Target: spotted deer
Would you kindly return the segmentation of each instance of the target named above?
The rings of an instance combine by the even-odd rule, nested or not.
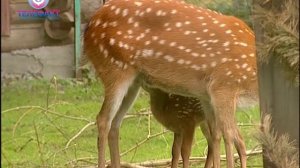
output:
[[[227,167],[234,167],[233,152],[233,145],[237,140],[238,130],[236,126],[234,117],[237,99],[242,96],[257,96],[256,60],[255,53],[255,37],[250,28],[242,21],[234,17],[223,15],[217,12],[187,4],[183,1],[171,0],[110,0],[94,14],[90,21],[84,35],[84,46],[85,54],[93,64],[105,88],[105,96],[103,104],[97,117],[98,137],[98,167],[105,168],[105,147],[108,141],[112,163],[112,167],[120,167],[120,160],[118,143],[119,129],[122,119],[134,101],[141,86],[160,89],[165,92],[200,99],[203,106],[211,135],[213,159],[213,167],[220,168],[220,139],[224,138],[227,162]],[[246,167],[244,162],[241,167]],[[243,150],[241,155],[245,155]]]
[[[210,131],[208,125],[209,123],[206,122],[204,113],[201,101],[195,98],[189,97],[180,96],[180,95],[169,94],[158,89],[146,88],[150,95],[151,110],[155,118],[168,129],[174,132],[174,136],[172,150],[172,157],[171,168],[177,168],[178,166],[180,154],[182,156],[183,164],[184,168],[189,168],[189,157],[191,152],[192,144],[196,127],[200,125],[202,131],[204,135],[207,140],[208,147],[207,160],[206,158],[205,168],[211,168],[213,164],[212,161],[212,147]],[[244,142],[240,134],[238,134],[236,138],[235,145],[237,150],[239,154],[243,153],[246,150]],[[246,164],[246,155],[240,155],[240,160],[242,164]]]

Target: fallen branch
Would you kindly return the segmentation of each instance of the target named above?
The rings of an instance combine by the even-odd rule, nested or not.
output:
[[[55,112],[53,111],[40,106],[19,106],[21,107],[17,107],[5,110],[0,113],[4,114],[11,111],[18,111],[24,109],[38,109],[43,111],[41,112],[48,113],[58,116],[65,118],[71,119],[73,120],[77,120],[89,122],[91,121],[85,118],[81,118],[77,117],[69,116]]]
[[[93,125],[95,125],[95,122],[91,122],[87,124],[76,134],[68,141],[65,147],[65,149],[67,149],[72,141],[73,141],[78,137],[79,137],[82,132],[90,126]]]
[[[167,132],[169,131],[165,130],[164,131],[153,135],[149,136],[143,140],[138,143],[134,146],[126,151],[120,154],[120,156],[123,156],[128,153],[134,150],[146,142],[156,137],[166,133]]]

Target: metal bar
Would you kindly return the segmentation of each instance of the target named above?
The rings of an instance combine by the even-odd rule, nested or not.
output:
[[[78,77],[80,61],[81,51],[81,19],[80,10],[81,12],[80,0],[74,0],[75,2],[74,8],[75,12],[74,11],[75,15],[75,77]]]

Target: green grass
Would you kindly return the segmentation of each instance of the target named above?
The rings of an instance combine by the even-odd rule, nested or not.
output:
[[[2,157],[1,167],[82,167],[85,165],[92,165],[96,163],[97,151],[96,143],[97,131],[96,126],[92,125],[82,132],[80,136],[70,143],[69,147],[65,149],[66,143],[81,129],[87,124],[95,121],[96,116],[100,109],[103,98],[104,91],[100,83],[95,81],[88,84],[77,82],[73,80],[57,80],[55,85],[53,80],[49,81],[45,80],[34,80],[30,81],[16,81],[2,88],[2,107],[1,111],[2,128],[1,132],[2,138],[1,142],[2,146],[1,158]],[[134,150],[128,153],[122,157],[122,161],[129,162],[140,162],[150,160],[167,159],[171,158],[171,149],[173,136],[170,131],[164,134],[150,139]],[[120,148],[122,152],[126,151],[148,137],[148,116],[141,116],[124,119],[120,133]],[[239,123],[248,124],[255,124],[259,123],[259,113],[257,108],[244,111],[239,110],[237,113],[237,119]],[[193,147],[192,156],[204,156],[206,146],[206,142],[200,130],[201,129],[197,129],[196,136]],[[248,150],[258,146],[258,142],[252,137],[255,130],[255,126],[241,126],[241,131],[247,145]],[[138,114],[141,110],[149,108],[149,99],[146,92],[142,92],[129,113],[132,114]],[[248,158],[248,167],[262,167],[262,160],[260,155]],[[161,132],[165,129],[151,117],[151,136]],[[80,118],[77,120],[65,117],[66,116]],[[109,159],[109,154],[107,149],[107,159]],[[222,152],[224,155],[224,148],[222,145]],[[193,167],[200,167],[198,163]],[[54,112],[60,115],[52,114]]]

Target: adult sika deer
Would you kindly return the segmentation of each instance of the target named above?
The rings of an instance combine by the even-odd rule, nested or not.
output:
[[[256,95],[257,87],[255,47],[254,35],[248,26],[237,18],[223,15],[213,11],[189,5],[182,1],[172,0],[110,0],[102,8],[97,11],[90,21],[84,36],[84,46],[85,54],[93,64],[102,81],[105,88],[105,98],[101,110],[97,117],[98,135],[98,167],[105,168],[105,147],[108,142],[113,167],[120,167],[120,161],[118,145],[118,131],[123,117],[135,99],[141,86],[160,89],[165,92],[192,97],[200,99],[204,109],[206,119],[209,125],[213,147],[213,167],[220,168],[220,140],[223,135],[226,151],[227,167],[234,167],[233,152],[233,146],[238,133],[234,117],[237,97],[244,96]],[[242,168],[247,166],[242,163]]]

